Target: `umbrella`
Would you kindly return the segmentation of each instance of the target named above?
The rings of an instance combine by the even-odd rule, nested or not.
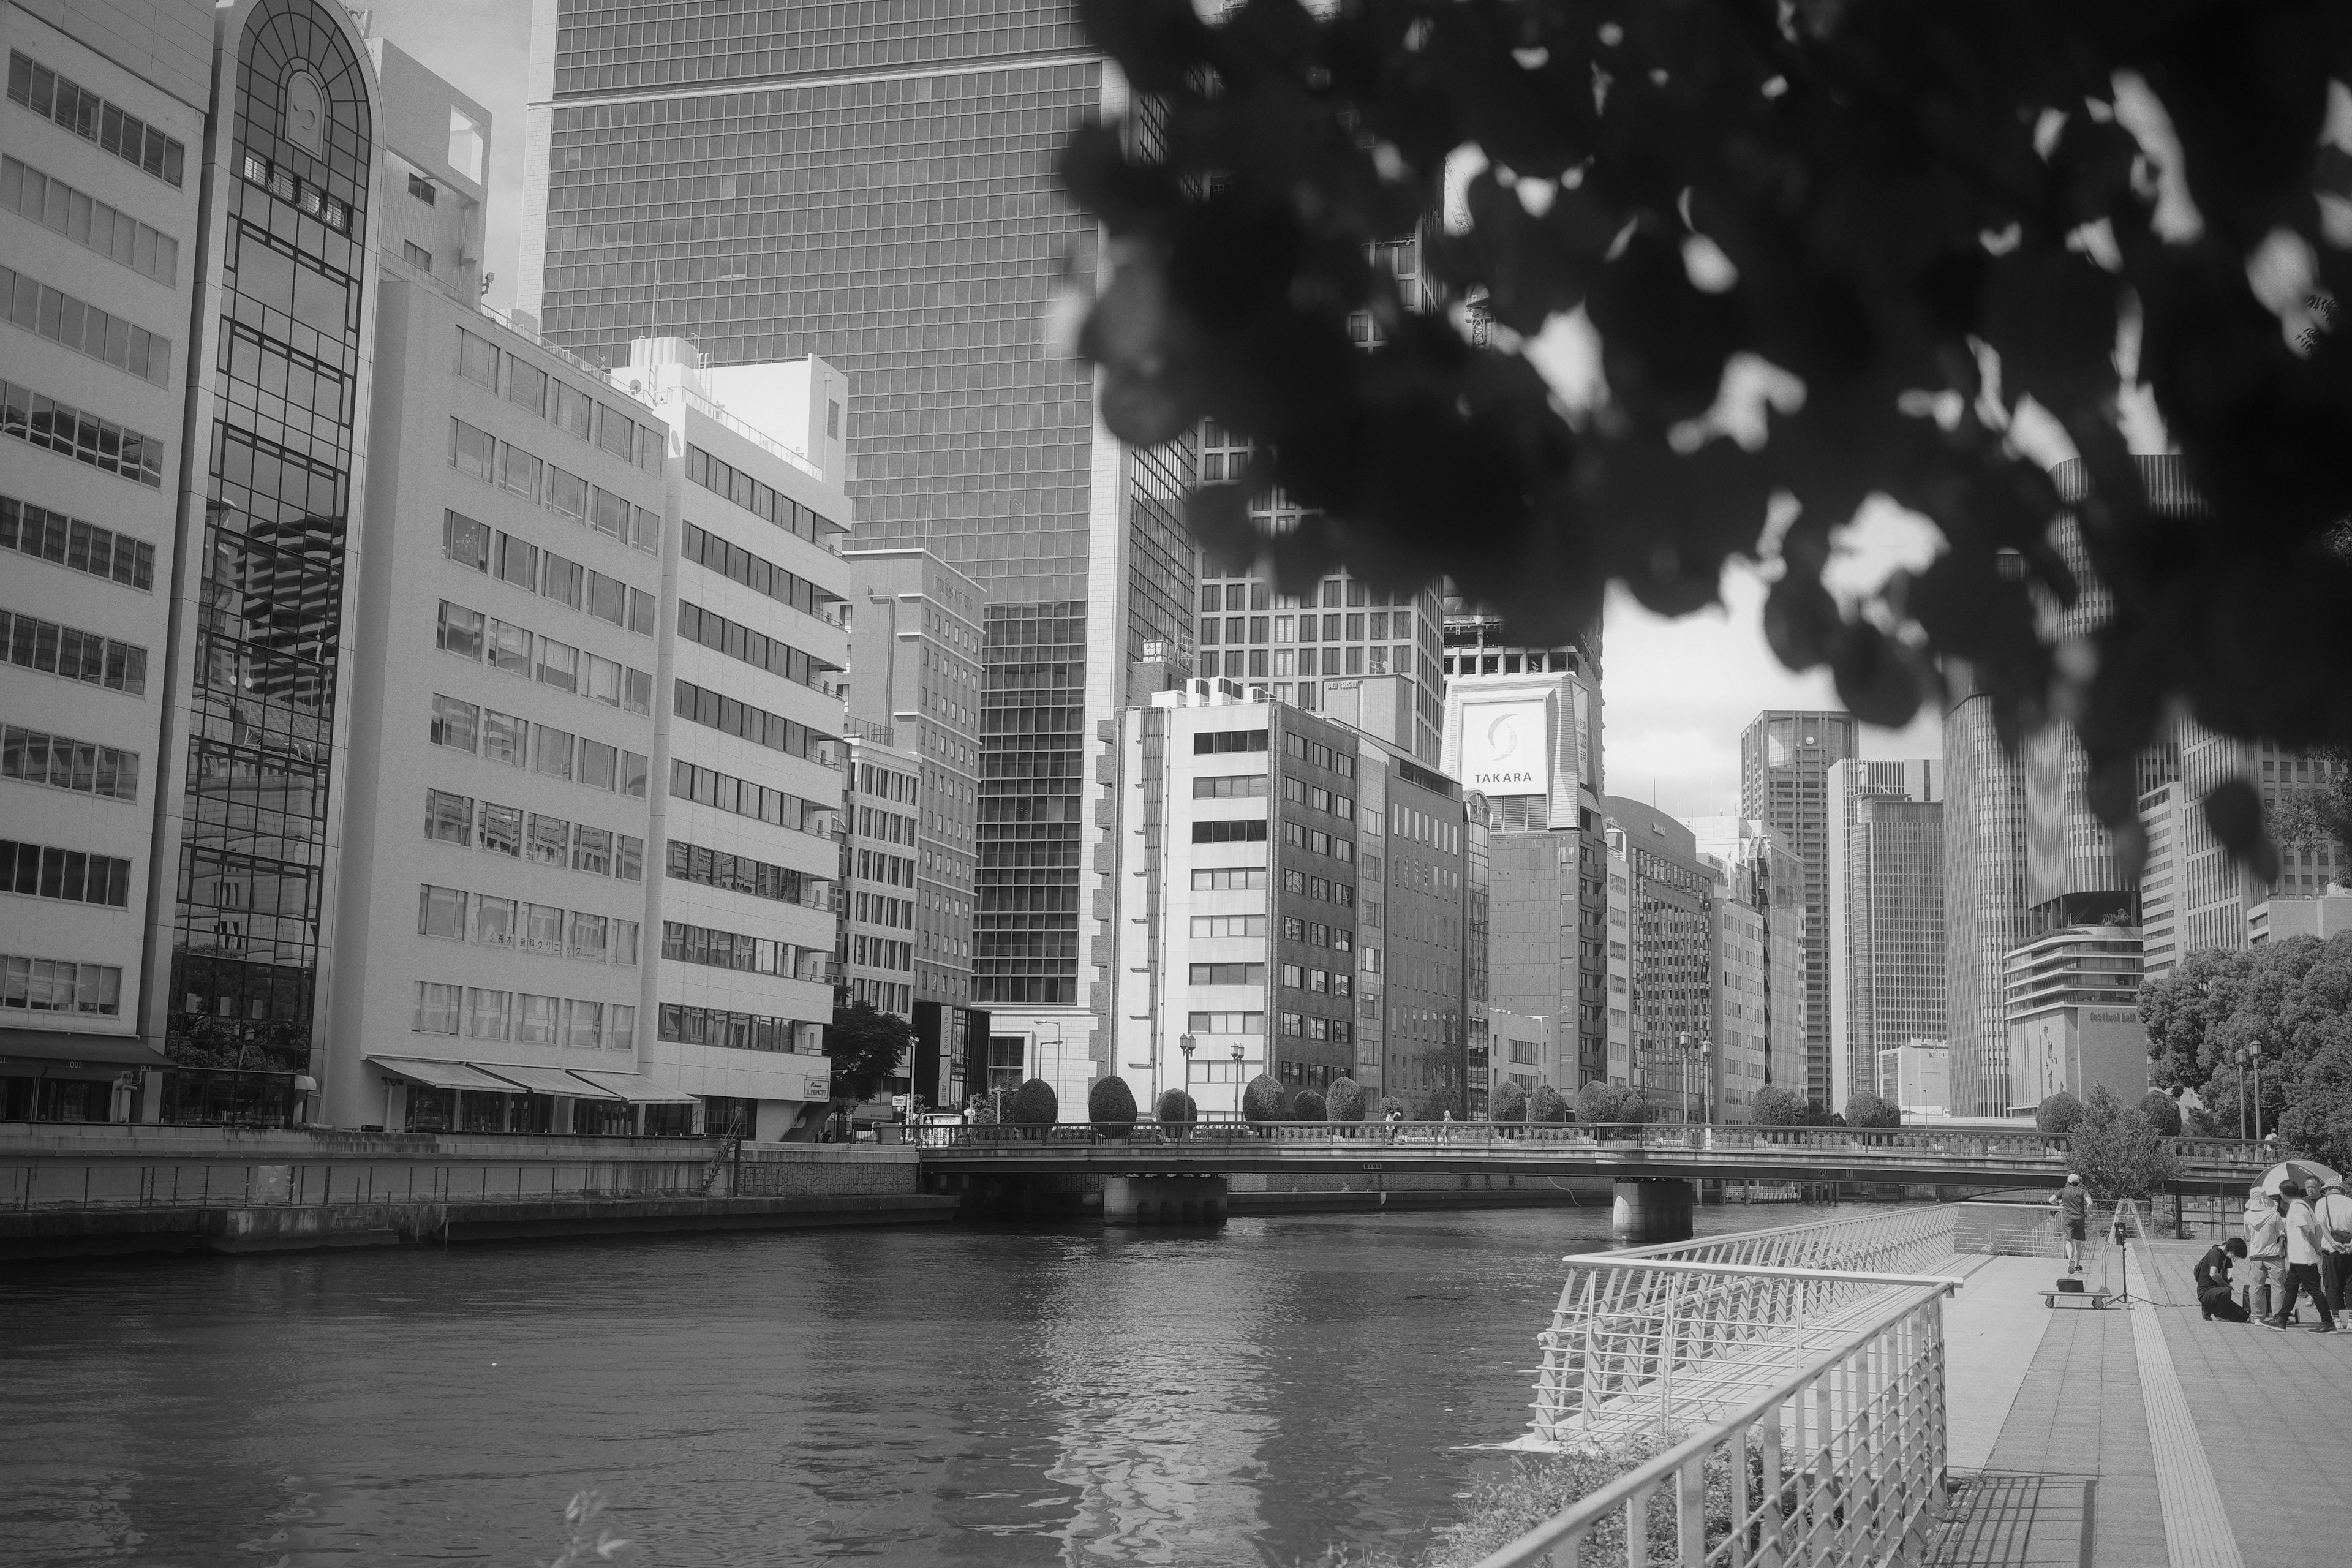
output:
[[[2304,1184],[2307,1195],[2330,1184],[2342,1184],[2344,1179],[2339,1173],[2315,1162],[2298,1158],[2285,1161],[2274,1165],[2265,1172],[2261,1181],[2261,1189],[2265,1195],[2276,1195],[2283,1183],[2290,1179]]]

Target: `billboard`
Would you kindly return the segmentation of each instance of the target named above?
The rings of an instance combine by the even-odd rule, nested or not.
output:
[[[1493,795],[1548,795],[1549,788],[1548,700],[1540,698],[1465,705],[1462,717],[1460,781],[1465,787]]]

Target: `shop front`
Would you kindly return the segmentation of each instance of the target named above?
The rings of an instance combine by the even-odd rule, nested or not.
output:
[[[129,1122],[153,1114],[147,1109],[159,1079],[149,1076],[171,1066],[167,1058],[138,1037],[11,1027],[0,1029],[0,1121],[79,1123]]]

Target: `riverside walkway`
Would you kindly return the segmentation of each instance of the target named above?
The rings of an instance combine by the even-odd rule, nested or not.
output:
[[[2239,1568],[2245,1563],[2345,1562],[2352,1530],[2352,1489],[2344,1480],[2342,1457],[2352,1444],[2352,1331],[2334,1336],[2201,1321],[2189,1273],[2206,1243],[2156,1241],[2129,1247],[2131,1303],[2104,1310],[2045,1310],[2038,1294],[2058,1269],[2051,1258],[1986,1258],[1947,1307],[1949,1470],[1959,1489],[1929,1563],[1952,1568]]]

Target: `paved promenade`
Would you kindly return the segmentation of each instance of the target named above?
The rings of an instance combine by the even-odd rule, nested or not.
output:
[[[1935,1563],[1962,1568],[2244,1568],[2244,1564],[2338,1563],[2352,1552],[2352,1331],[2334,1337],[2200,1321],[2189,1272],[2204,1244],[2161,1242],[2130,1247],[2132,1304],[2102,1310],[2044,1308],[2038,1295],[2063,1267],[2048,1258],[1991,1258],[1975,1268],[1948,1310],[1950,1466],[1959,1485],[1955,1525],[1940,1539]],[[2113,1259],[2092,1259],[2088,1276],[2095,1289]]]

